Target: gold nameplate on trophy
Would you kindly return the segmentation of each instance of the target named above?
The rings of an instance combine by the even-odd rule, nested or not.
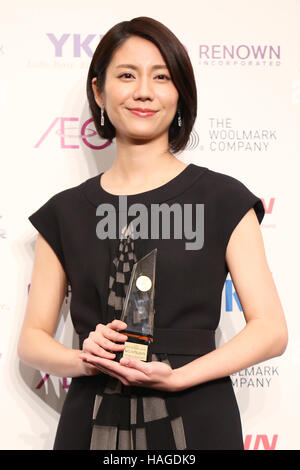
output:
[[[147,361],[148,346],[144,344],[135,343],[128,341],[127,341],[123,344],[125,344],[125,349],[122,351],[123,353],[122,357],[133,357],[143,361]]]

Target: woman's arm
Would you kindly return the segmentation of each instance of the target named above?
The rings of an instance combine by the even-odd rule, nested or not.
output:
[[[35,256],[31,283],[25,316],[18,343],[18,355],[21,360],[28,365],[38,370],[41,370],[55,376],[66,377],[74,377],[91,373],[100,373],[95,367],[83,363],[79,356],[82,351],[69,348],[60,343],[53,338],[56,328],[60,312],[61,306],[65,296],[67,285],[67,279],[63,268],[55,253],[50,246],[42,236],[38,234],[35,250]]]
[[[282,354],[286,349],[288,338],[287,326],[284,314],[272,275],[267,263],[262,235],[256,215],[252,207],[243,218],[232,233],[226,251],[226,260],[232,280],[241,304],[246,322],[246,326],[233,338],[225,344],[213,351],[179,368],[174,370],[175,391],[184,389],[205,382],[233,374],[252,365]]]

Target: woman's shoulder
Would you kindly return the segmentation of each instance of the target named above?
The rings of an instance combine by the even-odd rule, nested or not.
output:
[[[232,200],[236,199],[255,197],[256,188],[252,187],[250,183],[246,182],[244,178],[241,179],[235,176],[211,168],[207,168],[204,174],[204,178],[200,178],[199,183],[203,191],[203,195],[207,196],[209,200],[213,200],[217,203],[227,202],[228,200],[231,205]]]
[[[217,185],[213,188],[216,190],[228,189],[232,188],[234,189],[245,185],[242,180],[239,179],[227,173],[224,173],[207,167],[207,171],[205,173],[206,177],[209,181],[210,185],[211,184]]]

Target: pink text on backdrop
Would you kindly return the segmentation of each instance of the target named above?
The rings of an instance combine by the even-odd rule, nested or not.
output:
[[[264,205],[265,213],[266,214],[272,214],[274,206],[275,200],[275,198],[273,197],[269,199],[269,202],[267,206],[265,199],[262,199],[263,205]]]
[[[259,434],[255,436],[251,434],[250,435],[246,435],[244,443],[244,450],[275,450],[278,439],[278,434],[274,434],[273,436],[269,438],[266,434]]]
[[[38,142],[35,144],[34,148],[38,148],[41,144],[50,134],[50,133],[55,132],[60,138],[60,147],[64,149],[80,149],[79,144],[72,144],[65,140],[72,138],[81,139],[85,145],[93,149],[99,150],[104,148],[110,145],[110,141],[106,141],[102,144],[98,145],[91,143],[88,139],[92,137],[97,136],[97,132],[92,128],[87,127],[93,121],[93,117],[84,122],[80,129],[80,133],[77,133],[74,137],[67,132],[74,128],[67,125],[68,122],[78,122],[80,118],[74,117],[56,117],[50,125],[42,135]],[[79,125],[75,127],[79,132]]]
[[[62,49],[65,44],[72,46],[72,53],[74,57],[81,57],[82,50],[88,57],[92,57],[94,51],[99,41],[98,38],[102,39],[103,35],[89,34],[83,38],[81,34],[63,34],[58,38],[52,33],[45,33],[53,45],[54,47],[54,53],[55,57],[62,57],[63,53]],[[91,43],[96,37],[98,39],[94,43],[93,49],[90,47]]]
[[[37,384],[36,389],[38,389],[42,388],[45,384],[45,382],[49,379],[50,375],[51,374],[46,373],[39,383]],[[68,379],[65,377],[63,377],[62,380],[62,384],[64,389],[68,389],[69,388]]]
[[[98,44],[101,40],[104,35],[102,34],[91,34],[85,35],[77,33],[73,34],[67,33],[63,34],[58,37],[53,33],[46,33],[48,38],[54,47],[54,57],[62,57],[67,55],[75,57],[81,57],[83,54],[91,58]],[[185,49],[187,50],[186,46],[184,45]]]

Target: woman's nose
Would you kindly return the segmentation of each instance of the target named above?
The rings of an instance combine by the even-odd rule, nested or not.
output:
[[[151,79],[147,77],[142,77],[136,80],[134,95],[135,100],[137,98],[143,98],[143,99],[147,98],[152,99],[153,97],[153,85]]]

